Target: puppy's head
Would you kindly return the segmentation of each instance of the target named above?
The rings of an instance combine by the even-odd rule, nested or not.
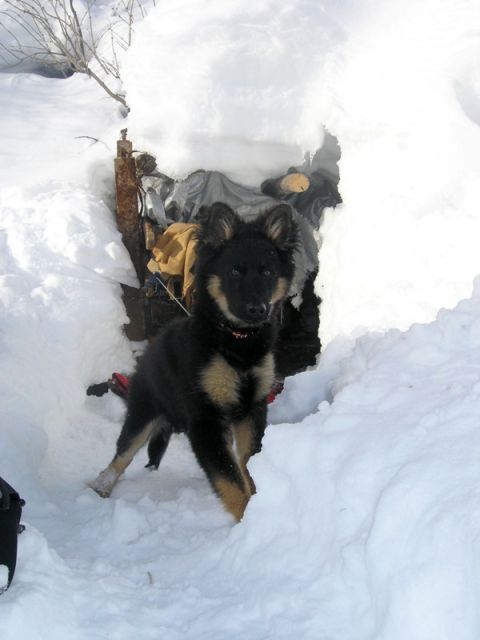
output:
[[[199,267],[206,290],[220,311],[230,323],[240,327],[260,325],[269,320],[274,305],[286,298],[294,271],[294,253],[297,245],[298,231],[289,206],[279,205],[250,222],[244,222],[226,204],[218,203],[201,212],[199,219],[201,225],[198,235],[198,245]]]

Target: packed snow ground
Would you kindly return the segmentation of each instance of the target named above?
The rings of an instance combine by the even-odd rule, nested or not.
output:
[[[447,3],[382,2],[302,3],[291,0],[273,23],[265,22],[276,4],[264,0],[248,11],[239,1],[203,4],[203,0],[162,3],[139,27],[137,42],[125,59],[126,87],[133,108],[127,124],[166,154],[159,130],[174,102],[192,110],[206,94],[216,119],[202,134],[218,151],[231,149],[231,172],[253,172],[246,159],[263,158],[254,168],[258,178],[298,159],[325,124],[340,138],[343,208],[328,215],[322,230],[323,336],[328,344],[317,369],[288,380],[285,391],[273,405],[263,450],[249,465],[258,489],[240,525],[234,526],[213,494],[181,435],[174,439],[158,472],[147,472],[141,453],[108,500],[102,500],[86,487],[111,456],[125,408],[117,397],[86,398],[86,387],[118,370],[130,371],[135,358],[120,328],[125,320],[119,282],[134,283],[134,275],[111,214],[111,160],[116,132],[125,122],[102,92],[82,77],[62,81],[0,74],[1,199],[0,204],[0,473],[27,499],[15,583],[0,599],[1,640],[175,639],[301,640],[475,640],[479,637],[480,503],[480,282],[471,296],[472,282],[480,270],[475,245],[479,225],[477,74],[471,63],[478,48],[477,2]],[[179,88],[163,73],[155,83],[139,63],[171,53],[186,70],[190,45],[199,57]],[[301,41],[292,62],[306,72],[283,102],[290,108],[271,112],[290,74],[272,75],[277,63],[290,64],[281,43]],[[195,167],[207,158],[187,142],[196,129],[181,111],[175,135],[186,143],[179,156]],[[271,92],[256,92],[252,58],[245,64],[249,43],[256,43],[255,60],[266,60]],[[319,130],[286,128],[292,113],[306,113]],[[203,26],[205,48],[187,36]],[[210,36],[214,23],[228,54]],[[233,83],[233,71],[239,68],[246,86]],[[267,141],[261,121],[271,114]],[[229,126],[242,127],[230,138]],[[214,103],[221,87],[222,103]]]

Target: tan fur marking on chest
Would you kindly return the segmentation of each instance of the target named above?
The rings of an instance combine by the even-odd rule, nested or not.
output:
[[[255,392],[255,399],[260,400],[266,397],[269,393],[273,385],[275,374],[275,367],[274,358],[272,353],[267,353],[259,365],[253,368],[252,372],[256,379],[257,385]]]
[[[285,297],[288,291],[288,282],[285,278],[281,277],[278,280],[277,285],[272,295],[271,300],[271,304],[275,304],[281,300]]]
[[[239,401],[240,377],[233,367],[230,366],[222,356],[217,354],[206,367],[201,374],[201,386],[213,403],[221,407],[233,405]]]

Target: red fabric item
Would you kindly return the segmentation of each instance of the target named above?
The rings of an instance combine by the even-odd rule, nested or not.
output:
[[[128,391],[129,383],[129,378],[119,373],[115,372],[114,374],[113,372],[112,378],[120,387],[123,391],[127,392]]]
[[[267,404],[271,404],[279,394],[283,391],[284,385],[282,381],[279,381],[275,382],[268,396],[267,397]]]
[[[113,381],[117,383],[120,388],[123,392],[127,393],[129,385],[129,378],[128,378],[122,374],[115,372],[112,376]],[[276,382],[272,388],[267,398],[267,403],[271,404],[275,399],[282,391],[284,386],[282,382]]]

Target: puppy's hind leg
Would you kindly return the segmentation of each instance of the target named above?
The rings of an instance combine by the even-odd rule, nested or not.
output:
[[[158,469],[159,465],[168,445],[172,431],[172,428],[165,415],[160,415],[155,421],[153,431],[148,446],[148,456],[149,460],[145,467],[154,470]]]
[[[120,435],[117,441],[117,452],[110,464],[104,469],[89,486],[102,497],[108,497],[120,476],[131,462],[137,452],[146,442],[152,433],[154,426],[152,422],[156,414],[155,410],[148,394],[133,382],[129,394],[127,415]]]

